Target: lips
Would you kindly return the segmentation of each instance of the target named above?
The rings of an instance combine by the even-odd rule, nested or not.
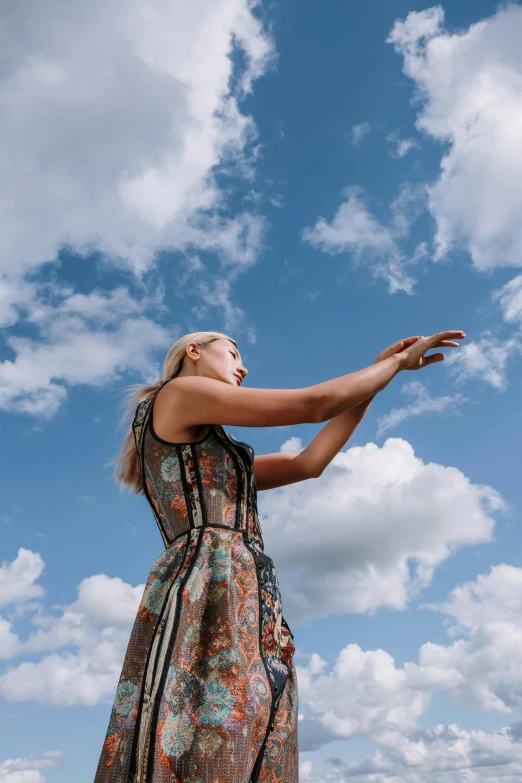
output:
[[[241,377],[236,374],[235,373],[235,377],[238,379],[239,383],[240,385],[242,381]]]

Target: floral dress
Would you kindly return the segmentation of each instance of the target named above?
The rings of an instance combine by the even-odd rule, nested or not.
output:
[[[160,438],[153,429],[151,411],[157,391],[137,406],[132,426],[141,461],[144,489],[166,547],[151,567],[126,652],[94,783],[298,783],[298,703],[293,636],[282,614],[281,596],[274,561],[265,554],[257,507],[252,447],[233,438],[219,425],[211,425],[206,437],[193,443],[171,443]]]

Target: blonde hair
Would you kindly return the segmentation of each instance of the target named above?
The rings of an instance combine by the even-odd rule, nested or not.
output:
[[[126,406],[117,428],[124,426],[130,415],[134,416],[135,410],[138,404],[152,395],[167,381],[175,377],[181,369],[187,346],[194,342],[201,346],[205,346],[217,339],[224,338],[229,340],[237,347],[237,342],[227,335],[219,332],[211,331],[202,331],[184,335],[173,344],[166,355],[163,365],[162,379],[152,384],[144,385],[135,383],[128,387],[120,407]],[[119,455],[116,459],[106,463],[106,466],[116,464],[114,480],[120,484],[120,492],[126,487],[131,489],[134,494],[144,494],[141,459],[136,446],[131,421]]]

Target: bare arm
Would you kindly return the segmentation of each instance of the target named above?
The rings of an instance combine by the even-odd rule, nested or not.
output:
[[[333,459],[344,447],[362,420],[375,396],[373,395],[352,409],[346,410],[328,422],[320,431],[311,442],[299,455],[302,460],[304,470],[308,477],[316,478],[320,476]]]
[[[254,470],[256,481],[256,490],[261,491],[271,489],[299,482],[314,477],[309,471],[310,466],[302,458],[302,453],[280,452],[254,455]]]
[[[319,421],[323,422],[336,417],[340,414],[359,405],[369,398],[373,398],[378,392],[385,388],[401,369],[401,363],[398,356],[394,354],[361,370],[323,383],[313,387],[320,401],[319,408],[322,412]]]
[[[320,476],[325,469],[350,438],[364,416],[376,394],[372,394],[353,408],[346,409],[331,419],[300,454],[278,453],[256,456],[254,462],[258,489],[268,489]],[[445,355],[439,352],[425,358],[424,354],[429,347],[458,347],[458,343],[446,338],[456,336],[465,337],[464,333],[456,330],[452,330],[427,338],[409,337],[390,346],[381,351],[375,360],[374,365],[382,363],[395,355],[399,363],[399,368],[418,369],[443,360]],[[419,343],[415,353],[410,350],[415,343]]]
[[[254,469],[256,477],[256,487],[258,491],[270,489],[310,479],[319,477],[332,460],[343,448],[361,421],[375,396],[372,396],[355,407],[344,411],[327,423],[302,452],[298,453],[278,452],[254,456]]]
[[[308,423],[319,423],[338,415],[342,411],[354,407],[385,387],[401,369],[397,357],[390,357],[383,361],[352,373],[317,385],[300,389],[279,389],[241,388],[208,377],[185,376],[171,380],[164,388],[165,403],[182,428],[205,424],[216,424],[252,427],[266,427]]]
[[[427,350],[437,347],[458,347],[458,343],[454,341],[456,337],[463,339],[466,334],[461,330],[447,330],[427,337],[409,337],[384,349],[371,366],[342,377],[312,387],[321,400],[319,407],[323,415],[318,421],[324,421],[337,416],[346,410],[354,408],[386,387],[393,377],[402,370],[417,370],[444,359],[444,354],[440,352],[425,357]]]

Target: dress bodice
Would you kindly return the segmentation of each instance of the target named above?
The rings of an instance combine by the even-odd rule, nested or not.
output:
[[[158,391],[138,404],[132,425],[136,446],[140,454],[144,491],[160,530],[165,546],[169,546],[179,536],[196,527],[208,526],[240,529],[257,551],[265,551],[257,508],[257,494],[254,469],[254,450],[249,444],[236,440],[219,425],[211,425],[206,436],[199,441],[188,443],[166,442],[155,433],[152,422],[152,407]]]

